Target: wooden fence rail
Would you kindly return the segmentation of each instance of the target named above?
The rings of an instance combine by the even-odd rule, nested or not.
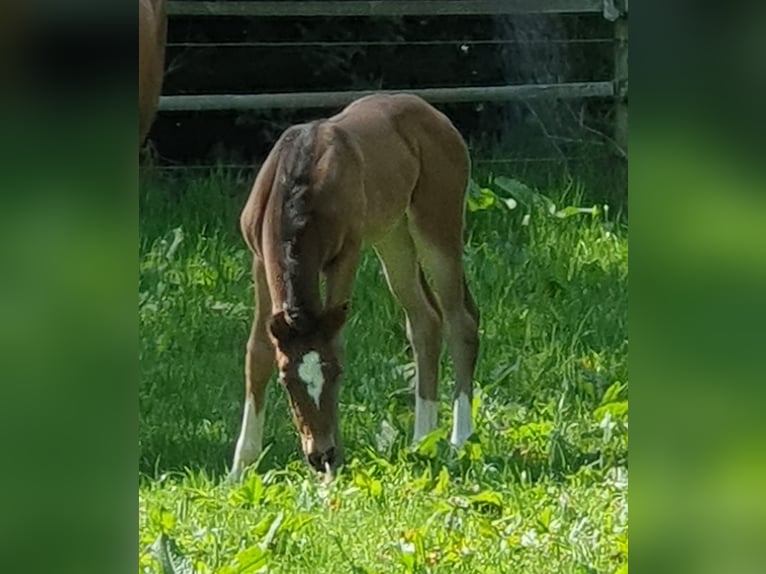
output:
[[[499,15],[579,13],[605,13],[615,4],[613,0],[370,0],[242,1],[231,1],[225,2],[178,0],[168,2],[168,14],[172,16],[211,16],[304,17],[375,16]]]
[[[597,82],[473,87],[438,88],[401,90],[371,90],[318,92],[230,95],[188,95],[166,96],[161,98],[160,108],[164,111],[242,111],[262,109],[284,109],[334,107],[343,106],[360,97],[375,93],[398,93],[405,92],[415,94],[432,103],[480,102],[546,99],[567,99],[593,97],[612,97],[614,93],[614,83],[608,82]]]

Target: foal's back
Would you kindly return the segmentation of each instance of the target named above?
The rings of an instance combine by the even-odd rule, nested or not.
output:
[[[417,219],[420,213],[429,213],[425,226],[438,227],[441,222],[460,236],[465,192],[469,173],[468,150],[460,134],[447,117],[419,97],[407,94],[376,94],[356,100],[335,116],[315,122],[291,127],[280,138],[262,166],[242,215],[242,230],[252,250],[263,257],[263,240],[279,242],[279,232],[262,234],[264,221],[282,211],[275,208],[283,199],[269,201],[272,196],[283,196],[288,191],[280,189],[280,170],[289,169],[292,142],[297,132],[311,133],[312,182],[310,196],[314,221],[309,224],[309,242],[334,244],[335,233],[344,230],[368,244],[376,244],[405,214]],[[336,254],[329,252],[325,255],[330,258]]]
[[[407,94],[385,95],[381,94],[361,98],[324,123],[326,130],[340,130],[354,145],[357,155],[361,158],[363,190],[366,202],[365,233],[367,239],[373,241],[394,221],[407,211],[414,200],[445,202],[452,211],[461,211],[469,167],[468,151],[462,137],[447,117],[419,97]],[[437,198],[429,189],[438,179],[449,183],[436,190]],[[439,210],[438,204],[430,208]]]

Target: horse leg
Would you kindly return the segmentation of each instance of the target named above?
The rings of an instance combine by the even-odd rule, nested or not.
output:
[[[473,393],[473,378],[478,356],[479,341],[478,336],[479,312],[466,282],[462,261],[462,249],[448,249],[446,244],[438,245],[430,244],[416,233],[418,249],[421,261],[432,279],[433,287],[441,306],[445,321],[447,346],[455,368],[455,389],[453,397],[453,423],[451,437],[451,443],[456,447],[461,447],[473,432],[471,408]]]
[[[257,256],[253,259],[253,275],[255,287],[256,307],[254,319],[247,345],[245,364],[246,386],[245,404],[240,433],[236,446],[230,477],[234,481],[240,480],[244,468],[256,461],[262,452],[264,422],[265,418],[265,396],[266,386],[272,373],[275,360],[275,351],[267,333],[267,324],[271,311],[271,300],[266,279],[264,264]]]
[[[479,313],[467,285],[462,262],[465,197],[470,171],[470,161],[465,144],[454,127],[441,123],[432,126],[420,136],[434,145],[421,147],[421,169],[407,215],[408,227],[415,243],[418,257],[425,270],[432,280],[432,287],[439,301],[445,323],[447,347],[455,368],[455,389],[453,397],[453,419],[451,443],[459,448],[473,432],[471,408],[473,392],[473,377],[477,360],[479,344],[478,335]]]
[[[332,309],[348,303],[350,300],[361,254],[361,241],[349,241],[341,252],[323,272],[326,278],[325,309]],[[334,427],[335,465],[341,465],[344,460],[344,453],[342,437],[340,432],[339,417],[336,412]],[[342,365],[344,354],[342,344],[337,340],[337,355]]]
[[[381,261],[390,290],[402,305],[406,315],[406,333],[413,349],[416,367],[415,421],[413,437],[413,442],[418,442],[437,427],[438,417],[438,380],[439,360],[442,343],[442,322],[438,307],[428,285],[424,280],[422,270],[418,262],[413,240],[407,228],[406,219],[402,218],[395,228],[381,241],[374,246]]]

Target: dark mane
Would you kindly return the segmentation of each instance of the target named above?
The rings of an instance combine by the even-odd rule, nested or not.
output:
[[[281,231],[281,242],[283,246],[282,259],[284,277],[286,312],[288,320],[299,330],[305,330],[313,318],[310,310],[302,296],[303,284],[308,278],[303,277],[300,264],[301,248],[301,238],[310,220],[311,209],[308,201],[315,160],[314,153],[318,121],[291,127],[285,133],[281,147],[280,169],[277,175],[278,186],[281,190],[282,208],[280,225]]]

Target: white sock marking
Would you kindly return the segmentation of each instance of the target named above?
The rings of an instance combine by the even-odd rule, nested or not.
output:
[[[311,351],[304,355],[298,369],[298,374],[301,380],[306,384],[308,393],[312,398],[316,406],[319,407],[322,390],[325,381],[321,366],[321,361],[319,353],[315,351]]]
[[[262,452],[263,432],[265,417],[265,408],[260,412],[256,412],[254,400],[251,395],[246,398],[240,434],[236,445],[234,459],[232,466],[230,477],[234,480],[239,480],[244,469],[249,465],[256,461]]]
[[[462,393],[454,400],[453,407],[453,427],[450,441],[452,445],[458,448],[462,447],[465,442],[473,432],[473,426],[471,409],[471,405],[467,395]]]
[[[435,430],[437,426],[438,408],[438,401],[423,399],[416,393],[415,410],[415,424],[413,442],[417,443],[430,433]]]

